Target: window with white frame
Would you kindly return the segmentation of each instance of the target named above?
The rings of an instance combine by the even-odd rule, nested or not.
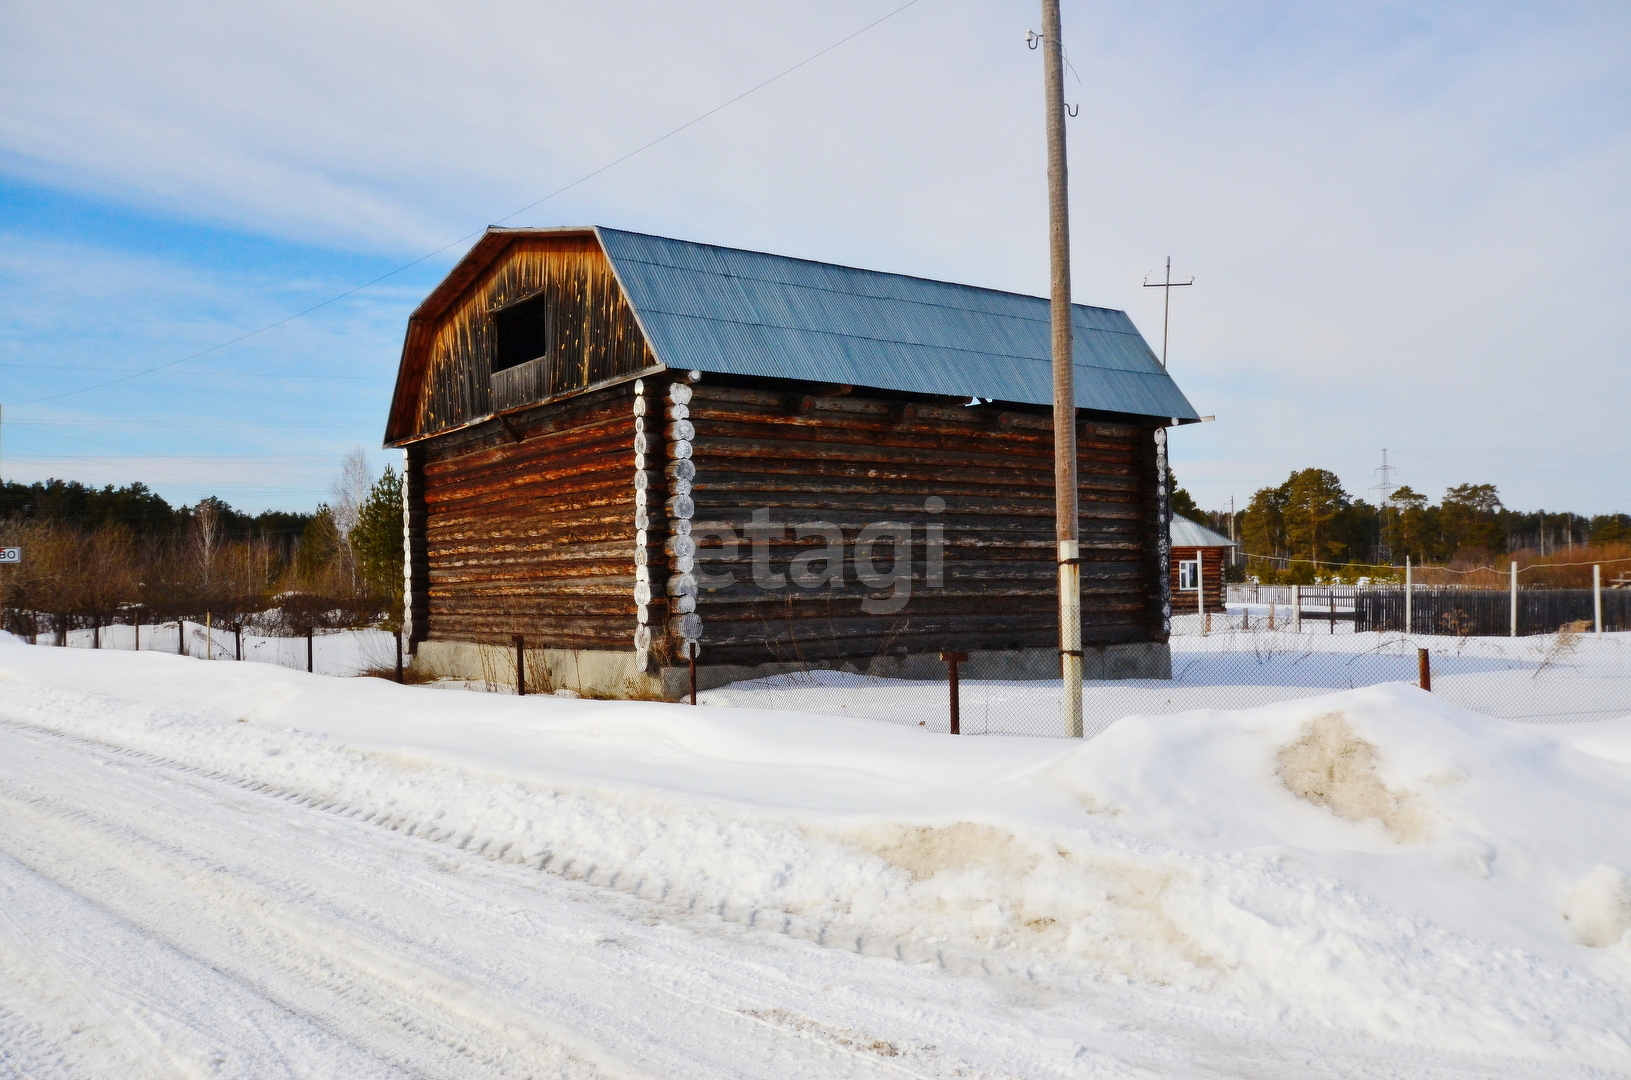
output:
[[[1180,560],[1178,565],[1179,573],[1179,587],[1181,591],[1199,591],[1201,579],[1201,563],[1199,558],[1184,560]]]

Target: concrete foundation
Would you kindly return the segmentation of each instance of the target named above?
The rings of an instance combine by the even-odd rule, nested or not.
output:
[[[838,670],[879,677],[929,681],[946,680],[947,669],[937,652],[875,657],[868,660],[803,663],[768,663],[757,665],[697,664],[698,691],[724,686],[730,683],[807,670]],[[1092,680],[1171,679],[1171,653],[1166,643],[1144,642],[1084,648],[1084,677]],[[1050,647],[1008,650],[973,650],[959,666],[960,678],[1005,681],[1039,681],[1060,678],[1058,651]],[[688,668],[667,666],[659,671],[664,698],[673,701],[685,700],[689,693]]]
[[[653,674],[636,671],[634,650],[570,650],[527,647],[525,651],[525,672],[528,694],[570,690],[583,698],[664,700],[663,683]],[[413,663],[415,668],[438,677],[460,678],[483,683],[497,692],[514,692],[516,685],[516,653],[513,646],[486,645],[464,642],[420,641]]]
[[[689,672],[685,666],[664,667],[652,674],[634,670],[634,651],[526,649],[526,676],[529,694],[568,690],[585,698],[685,701],[689,693]],[[868,660],[744,665],[698,663],[697,688],[704,691],[736,682],[807,670],[838,670],[879,677],[932,681],[946,679],[946,666],[935,653],[875,657]],[[469,679],[501,692],[515,689],[515,648],[459,642],[427,641],[419,643],[414,666],[436,676]],[[1084,675],[1089,680],[1171,679],[1171,662],[1168,644],[1148,642],[1084,648]],[[974,650],[959,666],[961,678],[1003,681],[1039,681],[1059,678],[1058,653],[1049,647],[1011,650]]]

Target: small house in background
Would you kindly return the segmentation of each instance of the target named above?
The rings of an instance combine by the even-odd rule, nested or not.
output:
[[[1223,612],[1226,598],[1224,572],[1236,545],[1229,538],[1183,516],[1172,514],[1169,533],[1171,546],[1170,592],[1172,613]]]
[[[1041,298],[602,228],[490,229],[410,318],[385,443],[404,449],[409,639],[420,662],[475,678],[507,669],[517,635],[525,641],[530,684],[601,696],[679,697],[693,650],[702,688],[790,670],[826,667],[911,677],[943,677],[942,649],[970,654],[961,670],[973,678],[1057,678],[1057,548],[1054,530],[1049,302]],[[1199,418],[1123,312],[1077,305],[1074,310],[1083,631],[1089,677],[1163,677],[1170,674],[1165,429]]]

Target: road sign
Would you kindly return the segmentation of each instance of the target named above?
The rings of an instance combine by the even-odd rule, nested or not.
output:
[[[15,564],[22,562],[22,549],[19,547],[0,547],[0,564],[4,564],[8,563]]]

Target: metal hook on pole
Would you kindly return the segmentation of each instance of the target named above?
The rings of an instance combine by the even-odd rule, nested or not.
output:
[[[1067,104],[1065,107],[1067,115],[1073,118],[1077,116],[1079,112],[1079,105],[1071,105]]]

